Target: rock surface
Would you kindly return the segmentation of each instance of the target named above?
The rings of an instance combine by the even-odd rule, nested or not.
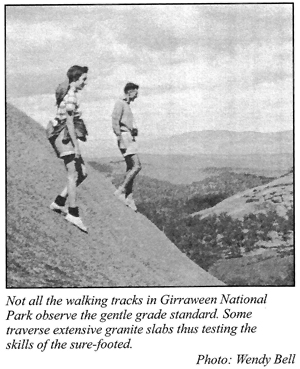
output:
[[[289,173],[267,184],[244,191],[226,199],[213,207],[193,214],[192,216],[199,216],[201,219],[210,215],[217,214],[226,213],[232,217],[242,219],[245,215],[250,214],[266,213],[271,210],[275,210],[279,215],[285,217],[288,210],[292,208],[293,204],[293,173]]]
[[[242,234],[240,240],[241,245],[245,245],[252,251],[247,251],[244,246],[240,246],[240,257],[221,259],[209,268],[209,272],[229,285],[294,285],[294,252],[293,211],[293,174],[291,170],[289,173],[269,183],[245,191],[228,198],[211,208],[192,214],[192,217],[199,217],[200,225],[202,219],[210,220],[214,217],[221,218],[225,215],[229,217],[226,226],[231,227],[234,222],[240,224]],[[222,248],[223,235],[219,234],[216,239],[218,243]],[[252,219],[252,223],[248,222],[247,215]],[[232,244],[236,244],[236,240],[232,240]],[[251,233],[251,237],[247,235]]]
[[[49,205],[62,189],[66,181],[66,175],[62,161],[57,159],[45,136],[45,131],[41,126],[9,104],[7,110],[7,287],[103,287],[126,286],[211,286],[224,285],[221,281],[204,271],[178,250],[176,246],[145,217],[132,211],[113,197],[114,188],[106,178],[88,166],[89,176],[78,192],[78,200],[83,220],[89,228],[89,234],[85,234],[64,220],[62,216],[50,211]]]

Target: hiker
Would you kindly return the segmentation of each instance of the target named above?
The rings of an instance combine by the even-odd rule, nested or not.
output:
[[[83,89],[87,82],[87,77],[88,67],[83,67],[75,65],[70,68],[67,73],[68,83],[63,83],[59,85],[56,91],[56,97],[57,113],[53,125],[53,133],[54,141],[51,142],[59,158],[63,159],[67,174],[67,185],[50,206],[50,209],[66,215],[65,219],[73,224],[86,233],[87,229],[79,216],[79,209],[76,202],[76,188],[84,181],[87,176],[85,164],[81,156],[78,139],[86,141],[87,130],[81,117],[82,112],[80,110],[77,96],[77,92]],[[65,207],[67,197],[69,202],[68,211]]]
[[[130,82],[125,85],[124,92],[124,96],[117,100],[114,107],[112,115],[112,125],[115,135],[117,136],[118,146],[126,162],[126,174],[123,182],[114,194],[115,196],[133,210],[137,210],[132,193],[134,179],[141,169],[141,164],[137,154],[138,152],[137,143],[135,138],[138,134],[138,130],[135,124],[132,112],[129,104],[134,101],[138,96],[138,92],[139,86]]]

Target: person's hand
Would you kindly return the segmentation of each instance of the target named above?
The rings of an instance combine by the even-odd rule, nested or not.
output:
[[[78,146],[75,146],[74,150],[75,154],[75,158],[77,159],[81,157],[81,155],[80,150]]]
[[[86,167],[84,164],[81,164],[81,168],[83,176],[86,177],[87,176],[87,172]]]
[[[138,129],[137,128],[133,128],[131,132],[133,137],[139,136],[138,135]]]

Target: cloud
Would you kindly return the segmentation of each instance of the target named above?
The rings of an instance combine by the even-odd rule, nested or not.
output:
[[[123,32],[118,36],[128,43],[131,47],[140,51],[145,49],[166,52],[174,52],[178,49],[192,46],[197,52],[201,52],[213,59],[216,53],[222,52],[230,54],[237,45],[245,46],[255,43],[269,43],[276,44],[291,41],[292,19],[292,7],[288,5],[234,5],[210,6],[197,4],[199,5],[162,5],[132,6],[132,11],[120,19],[120,23],[123,27]]]
[[[64,53],[70,43],[72,43],[75,36],[72,32],[59,23],[51,21],[28,24],[27,22],[19,21],[14,22],[8,22],[6,28],[7,71],[8,75],[16,75],[17,79],[21,77],[17,74],[23,73],[26,80],[30,74],[32,83],[34,76],[47,73],[54,74],[56,70],[63,61],[66,55]],[[33,89],[35,89],[35,83],[33,83]]]
[[[6,29],[7,42],[15,47],[22,48],[36,48],[45,47],[52,43],[72,40],[75,36],[65,28],[58,23],[54,22],[44,22],[29,24],[26,22],[19,21],[14,23],[8,23]]]
[[[148,16],[153,22],[153,29],[157,29],[161,32],[171,34],[178,38],[182,40],[184,39],[188,41],[195,33],[199,32],[200,27],[201,23],[199,23],[197,13],[197,6],[187,6],[173,5],[171,6],[167,5],[162,6],[154,6],[148,8]]]
[[[153,58],[150,63],[146,63],[139,65],[128,63],[118,64],[114,65],[107,69],[105,74],[98,77],[93,81],[90,82],[94,90],[104,90],[112,92],[116,91],[116,86],[123,87],[127,81],[133,81],[140,84],[142,90],[147,94],[154,94],[165,91],[176,91],[194,88],[199,88],[202,90],[212,90],[221,87],[225,93],[235,94],[248,89],[252,91],[261,83],[273,81],[274,85],[273,90],[280,94],[280,83],[287,79],[292,85],[292,50],[288,48],[287,49],[275,48],[271,45],[251,45],[247,48],[237,47],[234,56],[224,55],[218,55],[215,59],[213,63],[209,63],[202,55],[197,55],[191,60],[175,63],[160,62],[155,63],[156,57]]]
[[[74,64],[89,65],[88,85],[84,95],[88,120],[95,137],[105,130],[110,133],[110,115],[114,100],[120,95],[126,82],[131,81],[140,85],[140,96],[133,108],[148,135],[174,131],[222,128],[244,129],[244,126],[255,129],[289,129],[292,106],[292,20],[291,5],[235,5],[231,6],[195,5],[144,5],[134,6],[26,7],[10,9],[7,24],[7,59],[8,89],[12,94],[23,95],[53,93],[56,85],[62,81],[68,68]],[[99,121],[104,124],[99,131]]]
[[[94,43],[93,54],[97,54],[98,58],[103,57],[111,59],[119,58],[121,57],[126,60],[131,54],[130,48],[127,43],[121,42],[118,38],[118,32],[122,32],[120,26],[117,22],[114,26],[111,21],[106,20],[98,23],[94,26],[90,41]]]

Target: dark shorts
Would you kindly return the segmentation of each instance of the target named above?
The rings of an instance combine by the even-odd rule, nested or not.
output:
[[[75,159],[75,154],[71,154],[67,155],[61,158],[64,160],[64,164],[66,165],[73,161],[75,161],[75,165],[78,166],[85,165],[85,163],[82,157],[80,156],[79,158]]]
[[[82,157],[76,158],[75,159],[75,154],[71,154],[63,157],[62,158],[66,167],[69,163],[74,162],[75,169],[77,173],[77,185],[81,183],[87,176],[87,172],[86,170],[85,163]]]

